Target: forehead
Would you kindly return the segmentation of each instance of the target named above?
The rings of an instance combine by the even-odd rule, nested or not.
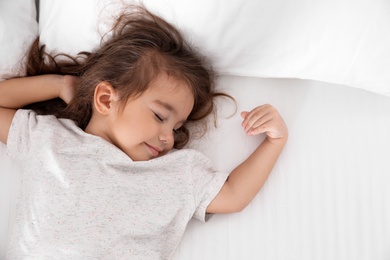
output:
[[[181,97],[189,101],[194,100],[194,96],[188,84],[183,81],[171,76],[165,75],[167,74],[162,74],[155,78],[150,84],[149,88],[144,92],[148,92],[148,94],[155,96],[170,96],[174,95],[177,97]]]
[[[183,107],[190,108],[190,112],[194,104],[194,96],[190,87],[182,80],[178,80],[177,78],[162,74],[152,81],[149,87],[143,94],[144,97],[152,101],[165,106],[170,110],[176,110],[180,111]]]

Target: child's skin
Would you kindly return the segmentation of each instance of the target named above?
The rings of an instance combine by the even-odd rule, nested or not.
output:
[[[189,87],[183,82],[163,74],[151,83],[150,88],[137,98],[131,98],[124,104],[120,102],[119,97],[114,88],[107,82],[101,82],[95,87],[93,114],[89,123],[86,128],[86,132],[100,137],[115,145],[128,155],[134,161],[149,160],[167,153],[173,146],[173,132],[184,124],[192,109],[194,98]],[[259,191],[268,177],[287,140],[288,134],[287,128],[282,118],[276,109],[269,105],[261,105],[250,111],[240,112],[243,119],[242,126],[248,135],[257,135],[265,133],[266,137],[260,146],[242,163],[234,169],[218,194],[207,208],[207,213],[230,213],[240,211],[245,208]],[[75,84],[79,78],[71,76],[46,75],[24,78],[17,78],[0,82],[0,141],[6,143],[10,126],[16,110],[29,104],[59,97],[69,104],[73,96]]]

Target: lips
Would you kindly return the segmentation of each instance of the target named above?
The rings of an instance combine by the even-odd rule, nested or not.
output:
[[[157,147],[152,146],[146,143],[145,143],[146,145],[149,149],[154,157],[157,157],[162,151],[163,150]]]

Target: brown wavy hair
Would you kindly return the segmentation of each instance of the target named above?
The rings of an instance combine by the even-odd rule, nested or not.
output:
[[[65,54],[52,55],[45,52],[45,46],[39,44],[39,37],[35,40],[28,55],[27,76],[47,74],[75,75],[80,77],[80,83],[77,87],[75,96],[69,105],[58,99],[32,105],[31,108],[42,114],[53,114],[61,118],[67,118],[73,120],[80,128],[85,129],[90,120],[92,113],[94,91],[99,82],[105,81],[111,84],[119,93],[123,105],[131,97],[135,97],[147,90],[152,80],[162,73],[166,73],[170,76],[183,81],[191,88],[194,96],[194,106],[184,125],[179,130],[175,137],[174,148],[181,149],[189,140],[190,133],[186,126],[190,123],[202,120],[214,111],[214,99],[218,96],[229,96],[215,90],[215,74],[212,68],[205,58],[198,53],[184,38],[180,32],[174,26],[140,6],[131,6],[116,19],[108,40],[103,38],[100,48],[92,52],[81,52],[75,58]]]

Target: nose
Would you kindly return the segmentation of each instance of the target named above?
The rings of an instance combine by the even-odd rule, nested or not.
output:
[[[174,141],[173,129],[166,127],[163,128],[159,136],[159,140],[165,145],[173,145]]]

